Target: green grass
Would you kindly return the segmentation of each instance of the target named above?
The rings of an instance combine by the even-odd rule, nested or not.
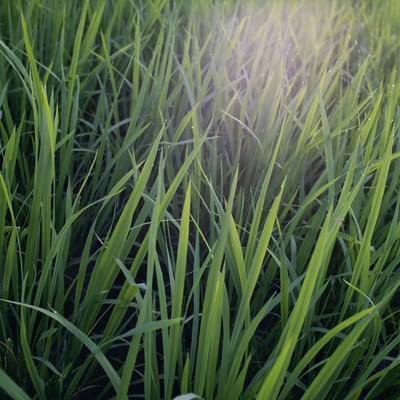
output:
[[[231,0],[134,1],[128,0],[20,0],[0,3],[0,331],[0,397],[16,399],[269,399],[397,400],[400,387],[400,269],[400,116],[399,99],[400,9],[395,1],[352,1],[273,0],[266,2]]]

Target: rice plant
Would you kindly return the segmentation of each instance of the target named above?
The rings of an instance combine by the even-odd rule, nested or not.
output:
[[[0,371],[0,397],[15,399],[288,399],[398,399],[400,376],[399,293],[400,227],[399,54],[400,12],[397,2],[282,0],[261,1],[219,0],[114,0],[20,0],[0,3]]]

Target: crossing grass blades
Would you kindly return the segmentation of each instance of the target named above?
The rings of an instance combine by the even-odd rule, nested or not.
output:
[[[400,228],[399,54],[400,10],[396,1],[257,1],[221,0],[190,1],[20,0],[0,4],[0,397],[16,399],[281,399],[397,400],[400,380],[399,290]]]

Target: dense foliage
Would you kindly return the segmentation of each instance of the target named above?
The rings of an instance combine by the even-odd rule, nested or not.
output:
[[[18,399],[139,399],[255,399],[397,399],[400,388],[399,288],[400,284],[400,110],[399,106],[400,8],[397,1],[352,1],[271,0],[264,2],[232,0],[12,0],[0,2],[0,329],[0,395]]]

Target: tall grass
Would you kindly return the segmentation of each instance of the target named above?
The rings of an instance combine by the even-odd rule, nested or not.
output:
[[[221,1],[35,1],[0,2],[0,271],[0,396],[16,399],[142,398],[187,399],[397,399],[400,379],[399,290],[400,224],[399,63],[399,9],[395,1],[313,2],[307,0],[258,2]]]

